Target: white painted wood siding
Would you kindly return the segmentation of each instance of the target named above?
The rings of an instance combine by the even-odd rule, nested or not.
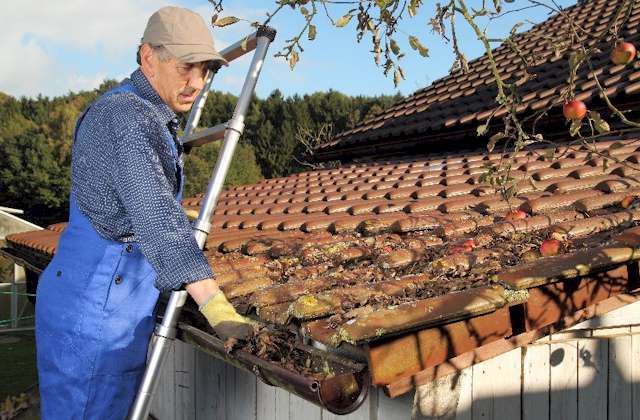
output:
[[[413,419],[428,420],[461,420],[470,418],[488,420],[574,420],[640,420],[640,301],[602,316],[579,324],[569,329],[542,339],[522,349],[516,349],[463,370],[464,375],[471,377],[459,386],[449,383],[446,388],[443,380],[419,387],[417,392],[416,407],[420,409]],[[460,402],[470,389],[474,397],[470,404],[459,404],[453,409],[447,407],[432,395],[446,391],[460,393]],[[457,396],[453,395],[450,399],[456,400]]]
[[[153,403],[151,414],[161,420],[193,419],[238,420],[396,420],[404,419],[425,420],[550,420],[554,419],[569,420],[640,420],[640,301],[538,341],[522,349],[516,349],[468,368],[459,373],[420,387],[417,391],[393,400],[386,397],[380,389],[372,388],[369,397],[358,411],[347,416],[337,416],[281,389],[264,384],[253,375],[234,368],[183,343],[178,341],[165,366],[158,393]]]

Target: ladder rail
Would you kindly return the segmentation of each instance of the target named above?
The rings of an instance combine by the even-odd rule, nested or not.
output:
[[[241,40],[236,42],[220,51],[220,54],[228,61],[226,62],[231,62],[252,51],[255,50],[258,44],[258,40],[261,34],[260,29]]]
[[[218,66],[213,69],[208,71],[205,78],[205,83],[203,88],[197,97],[193,105],[186,124],[182,139],[183,144],[187,147],[186,151],[188,152],[190,148],[189,142],[189,138],[195,131],[198,124],[209,93],[213,82],[213,79],[220,67]]]
[[[212,127],[199,131],[193,133],[189,135],[183,140],[183,144],[186,150],[196,147],[204,145],[209,143],[215,141],[223,140],[228,123],[222,123]]]
[[[183,139],[183,143],[186,147],[187,151],[192,147],[203,145],[212,141],[221,140],[224,135],[224,130],[217,135],[203,139],[202,136],[194,138],[195,130],[198,125],[206,100],[211,88],[214,76],[220,68],[219,64],[207,73],[203,89],[198,96],[193,106],[186,124]],[[264,28],[249,35],[245,38],[223,49],[220,53],[229,63],[242,56],[255,50],[258,45],[258,39]]]
[[[255,87],[263,65],[267,50],[271,42],[269,37],[259,37],[255,53],[231,119],[226,127],[223,144],[200,209],[199,216],[194,225],[196,240],[203,249],[210,229],[210,220],[224,183],[225,178],[231,163],[238,140],[244,129],[244,122]]]

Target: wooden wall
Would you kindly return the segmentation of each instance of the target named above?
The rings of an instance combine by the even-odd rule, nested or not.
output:
[[[416,396],[416,407],[421,419],[482,420],[499,419],[549,420],[591,419],[596,420],[640,420],[640,301],[538,341],[524,348],[514,350],[463,370],[459,375],[442,379],[438,382],[419,387]]]
[[[346,420],[399,419],[411,419],[413,394],[393,400],[386,397],[381,390],[372,387],[370,396],[356,412],[346,416],[337,416],[282,389],[265,384],[253,375],[236,368],[194,349],[190,345],[177,341],[164,367],[158,390],[152,405],[151,414],[159,420],[298,420],[327,420],[342,419]]]
[[[559,420],[582,419],[605,420],[640,420],[640,301],[539,341],[522,349],[517,349],[463,370],[459,373],[418,388],[416,392],[393,400],[386,397],[381,390],[373,388],[368,399],[358,411],[347,416],[336,416],[281,389],[264,384],[253,375],[237,369],[179,342],[169,356],[152,409],[152,415],[161,420],[189,419],[244,420],[324,420],[340,418],[347,420],[397,420],[401,419],[430,420],[511,420]]]

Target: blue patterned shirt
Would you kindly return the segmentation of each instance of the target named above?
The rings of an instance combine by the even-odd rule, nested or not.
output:
[[[109,239],[124,242],[137,241],[143,253],[157,273],[156,286],[161,291],[176,289],[181,285],[212,277],[213,273],[195,240],[192,228],[176,196],[180,187],[177,172],[182,172],[181,146],[175,134],[178,126],[176,115],[160,98],[139,68],[131,76],[129,81],[140,95],[124,92],[103,96],[91,105],[78,129],[72,155],[72,191],[81,212],[89,219],[100,235]],[[176,143],[175,149],[167,140],[168,133],[172,135]]]

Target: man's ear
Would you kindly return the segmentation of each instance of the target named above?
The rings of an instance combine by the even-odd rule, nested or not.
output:
[[[154,55],[153,50],[149,44],[145,42],[140,48],[139,55],[140,53],[140,66],[144,74],[149,77],[153,77],[155,73],[154,68],[155,70],[155,65],[154,65],[156,58]]]

